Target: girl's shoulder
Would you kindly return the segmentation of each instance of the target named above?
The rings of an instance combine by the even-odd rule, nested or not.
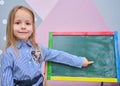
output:
[[[2,55],[6,55],[4,54],[9,55],[10,55],[14,54],[14,51],[12,47],[13,46],[9,46],[8,48],[3,51]]]
[[[13,50],[12,46],[10,46],[5,50],[3,51],[9,53],[12,52],[13,52]]]
[[[40,50],[44,52],[45,51],[48,49],[47,47],[39,43],[38,46],[40,49]]]
[[[10,61],[8,62],[13,62],[14,59],[13,56],[14,53],[12,47],[9,47],[3,51],[1,55],[0,54],[1,61],[5,62]]]

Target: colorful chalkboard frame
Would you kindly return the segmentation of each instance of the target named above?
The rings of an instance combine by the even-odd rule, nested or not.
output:
[[[56,36],[88,36],[86,37],[93,36],[104,36],[108,37],[109,36],[113,37],[113,41],[114,51],[113,49],[114,53],[114,57],[113,57],[115,60],[115,66],[114,64],[115,68],[115,75],[116,73],[115,77],[90,77],[84,76],[85,77],[78,76],[80,77],[74,76],[76,77],[72,76],[69,76],[53,75],[52,70],[53,65],[52,67],[53,62],[47,62],[47,66],[46,70],[47,74],[47,80],[58,80],[73,81],[79,81],[94,82],[120,82],[120,59],[119,55],[118,42],[118,33],[116,32],[50,32],[49,35],[49,48],[53,48],[53,37]],[[59,41],[56,42],[59,43]]]

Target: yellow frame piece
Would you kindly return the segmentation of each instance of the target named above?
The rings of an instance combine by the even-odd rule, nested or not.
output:
[[[52,76],[51,75],[50,80],[58,80],[67,81],[65,80],[70,81],[78,81],[91,82],[117,82],[117,79],[115,78],[102,78],[90,77],[92,78],[86,77],[71,77],[57,76]]]

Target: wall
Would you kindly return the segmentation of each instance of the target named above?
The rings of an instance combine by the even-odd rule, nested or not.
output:
[[[47,47],[48,43],[48,32],[57,31],[57,32],[62,31],[62,32],[67,31],[67,32],[86,31],[118,31],[119,34],[120,30],[120,9],[119,11],[120,5],[119,6],[120,0],[33,0],[16,0],[12,1],[4,0],[0,0],[0,12],[1,10],[0,17],[0,44],[1,42],[0,50],[0,54],[1,54],[4,47],[3,47],[5,43],[5,31],[7,20],[7,18],[8,14],[12,7],[16,6],[17,5],[24,5],[30,8],[34,11],[36,18],[36,39],[38,43],[42,43],[43,45]],[[79,82],[53,81],[49,81],[47,82],[51,85],[49,86],[81,86],[99,86],[100,83],[93,83]],[[114,83],[105,83],[105,85],[103,86],[110,86],[117,85]]]

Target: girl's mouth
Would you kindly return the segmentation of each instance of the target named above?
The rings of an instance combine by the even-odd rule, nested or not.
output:
[[[17,33],[23,33],[24,34],[28,33],[28,31],[22,31]]]

